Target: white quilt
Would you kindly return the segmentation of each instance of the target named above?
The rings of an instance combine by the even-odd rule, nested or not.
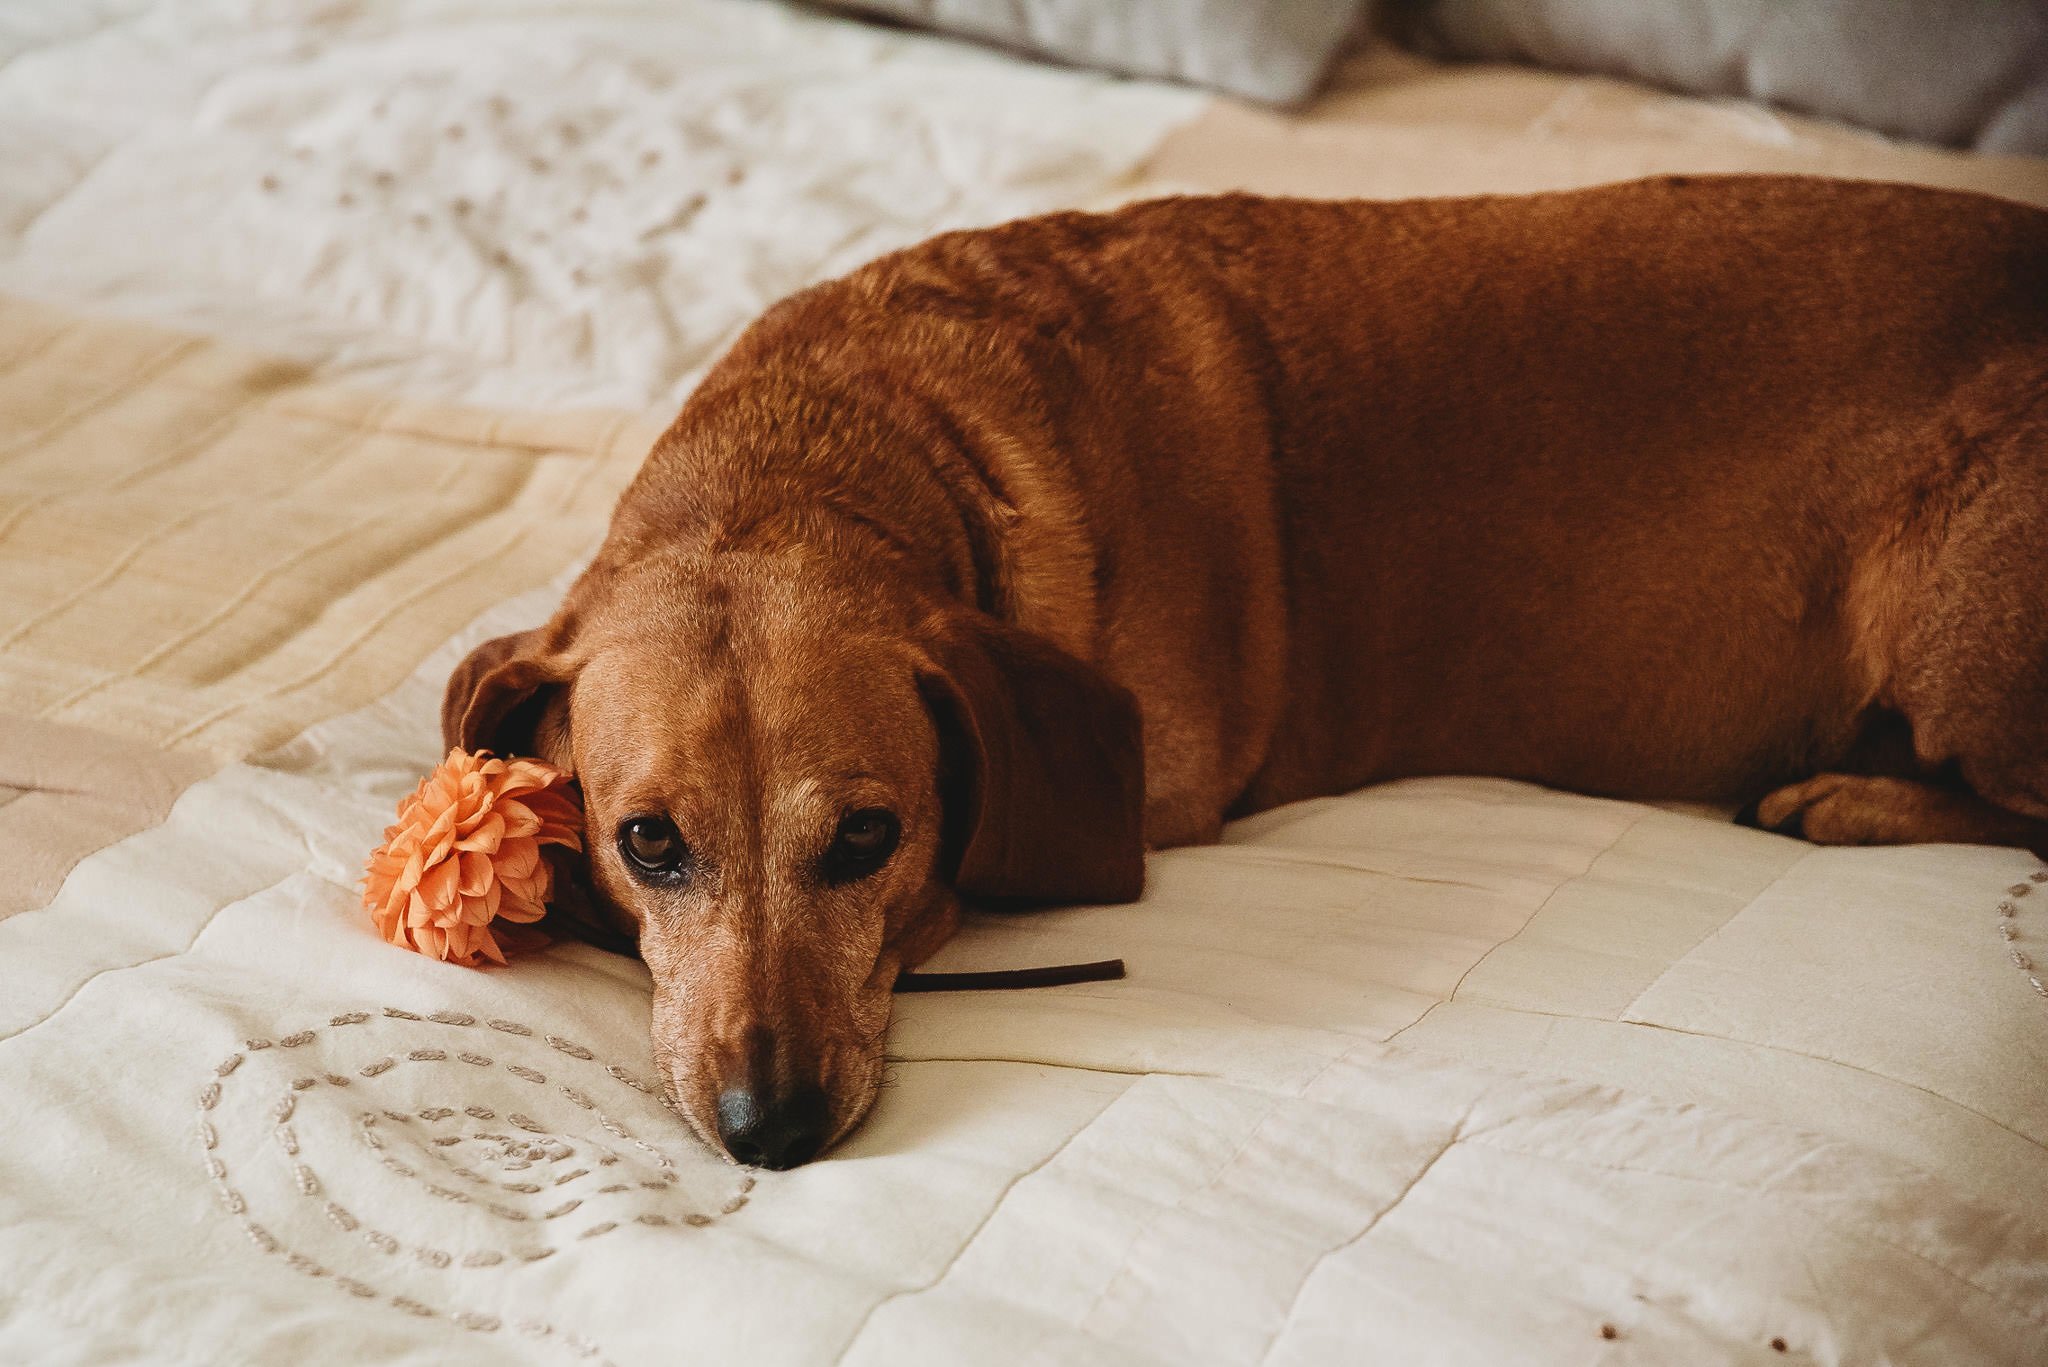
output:
[[[1193,94],[1037,68],[939,41],[826,19],[760,0],[180,0],[11,0],[0,20],[0,290],[91,302],[323,361],[352,375],[491,402],[674,406],[715,352],[776,298],[935,232],[1083,203],[1115,189],[1171,126],[1199,108]]]
[[[435,758],[439,686],[471,643],[540,620],[559,587],[505,601],[432,653],[397,691],[186,787],[164,821],[85,857],[47,906],[0,919],[0,1363],[1400,1363],[2048,1363],[2048,1002],[2017,963],[2048,960],[2048,889],[2025,854],[1958,847],[1825,851],[1695,814],[1479,780],[1417,780],[1241,821],[1220,846],[1156,856],[1143,904],[975,920],[934,966],[966,969],[1124,956],[1129,981],[1051,991],[904,998],[891,1039],[891,1078],[868,1125],[823,1163],[751,1176],[698,1147],[652,1097],[644,971],[577,945],[493,973],[454,969],[385,947],[358,914],[352,884],[394,801]],[[35,3],[0,10],[0,289],[131,312],[298,354],[351,377],[495,402],[667,404],[752,311],[787,289],[943,225],[1116,196],[1191,97],[1049,70],[753,3]]]

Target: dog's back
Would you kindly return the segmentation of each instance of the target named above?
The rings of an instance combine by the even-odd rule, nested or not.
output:
[[[1397,204],[1202,206],[1225,219],[1219,272],[1266,347],[1267,416],[1287,561],[1288,702],[1257,805],[1320,788],[1409,773],[1481,771],[1624,795],[1727,797],[1830,761],[1850,745],[1867,704],[1885,693],[1898,622],[1883,613],[1914,567],[1913,533],[1931,533],[1943,508],[1973,492],[1966,467],[2005,407],[2048,396],[2048,213],[1974,196],[1806,179],[1659,181],[1579,194]],[[1156,450],[1155,478],[1170,479],[1182,453]],[[1141,210],[1170,225],[1180,205]]]
[[[1992,448],[2048,390],[2048,213],[1979,196],[1802,178],[1672,178],[1571,194],[1391,203],[1182,198],[941,237],[778,306],[708,384],[818,386],[935,415],[1002,513],[983,567],[985,605],[1099,663],[1144,702],[1152,792],[1199,815],[1154,832],[1164,840],[1205,836],[1225,803],[1248,809],[1406,773],[1481,771],[1620,795],[1726,797],[1835,761],[1896,685],[1903,643],[1948,514],[1993,477]]]

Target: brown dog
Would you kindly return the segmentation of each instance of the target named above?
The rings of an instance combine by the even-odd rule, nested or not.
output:
[[[1664,179],[1570,194],[1389,203],[1182,199],[943,236],[784,301],[755,325],[698,389],[619,505],[607,543],[548,626],[482,646],[452,679],[443,721],[450,743],[541,754],[577,772],[589,807],[593,883],[636,926],[654,981],[654,1044],[683,1113],[742,1162],[790,1166],[847,1132],[876,1095],[893,979],[950,934],[957,899],[1122,901],[1140,893],[1144,848],[1213,839],[1226,817],[1405,774],[1488,773],[1624,797],[1762,800],[1761,821],[1823,842],[2040,841],[2048,785],[2048,212],[1966,194],[1788,178]]]

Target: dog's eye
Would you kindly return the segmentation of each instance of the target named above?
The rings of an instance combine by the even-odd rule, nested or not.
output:
[[[823,872],[827,881],[836,883],[852,881],[872,874],[885,864],[899,841],[899,826],[896,816],[883,808],[869,808],[853,812],[841,819],[823,864]]]
[[[686,875],[692,862],[691,851],[672,822],[663,817],[644,816],[631,819],[622,824],[618,833],[618,846],[629,865],[638,873],[659,881],[673,881]]]

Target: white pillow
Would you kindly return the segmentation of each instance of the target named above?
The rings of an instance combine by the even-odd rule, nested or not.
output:
[[[1067,62],[1137,76],[1164,78],[1213,88],[1263,102],[1292,105],[1313,93],[1363,8],[1363,0],[822,0],[830,6],[919,25]]]
[[[1912,138],[1997,153],[2048,156],[2048,0],[1386,0],[1387,25],[1399,40],[1430,55],[1527,63],[1631,77],[1687,92],[1754,98]]]

